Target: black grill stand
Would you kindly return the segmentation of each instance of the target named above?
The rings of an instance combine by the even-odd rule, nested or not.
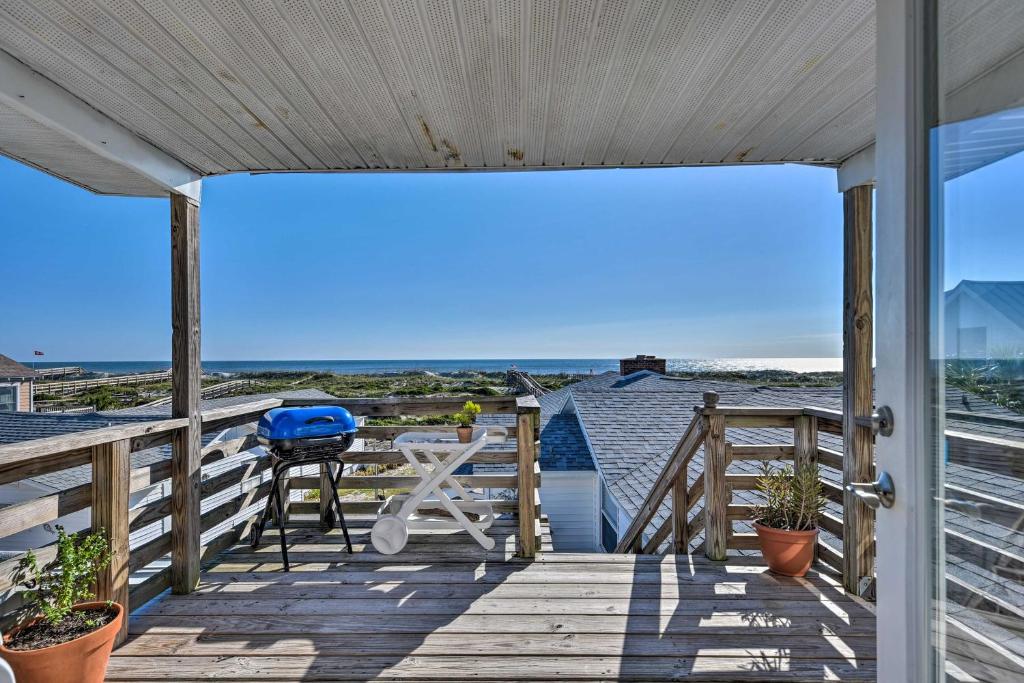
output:
[[[273,476],[271,492],[268,496],[264,510],[258,521],[253,527],[250,534],[251,547],[255,548],[258,546],[271,511],[271,505],[275,506],[284,571],[290,572],[286,541],[284,507],[281,495],[281,483],[290,468],[313,464],[325,465],[326,472],[331,484],[331,495],[322,524],[328,530],[334,527],[334,512],[343,532],[349,555],[353,552],[352,545],[337,491],[338,487],[337,477],[331,465],[338,465],[338,474],[343,470],[343,462],[340,456],[322,456],[306,459],[290,460],[281,458],[274,450],[270,449]],[[321,489],[321,496],[326,494]]]

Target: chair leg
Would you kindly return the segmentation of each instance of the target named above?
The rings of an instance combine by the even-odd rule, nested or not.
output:
[[[290,570],[289,566],[285,530],[285,525],[284,506],[280,490],[280,480],[283,474],[288,468],[283,466],[279,471],[275,472],[272,495],[275,497],[276,503],[277,518],[284,571],[287,572]]]
[[[333,473],[331,468],[328,466],[328,475],[331,480],[333,501],[337,512],[337,518],[341,526],[349,554],[353,553],[352,546],[347,525],[342,509],[340,499],[338,493],[338,485],[337,478],[343,470],[343,463],[339,462],[339,469],[337,474]]]

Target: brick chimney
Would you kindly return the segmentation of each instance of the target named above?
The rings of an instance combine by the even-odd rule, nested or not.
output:
[[[624,376],[643,370],[649,370],[661,374],[666,374],[666,360],[652,355],[641,355],[637,354],[634,358],[620,359],[620,374]]]

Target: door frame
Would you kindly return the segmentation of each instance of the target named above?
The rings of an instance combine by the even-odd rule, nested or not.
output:
[[[877,510],[876,525],[878,680],[891,683],[935,679],[937,660],[933,646],[935,590],[940,587],[935,575],[934,548],[935,505],[932,455],[938,428],[926,407],[935,401],[934,372],[930,366],[931,250],[929,175],[929,130],[935,118],[934,0],[888,0],[876,3],[877,43],[877,106],[876,125],[877,213],[876,336],[877,340],[876,405],[888,405],[895,415],[892,436],[876,438],[876,470],[890,472],[897,490],[893,508]]]

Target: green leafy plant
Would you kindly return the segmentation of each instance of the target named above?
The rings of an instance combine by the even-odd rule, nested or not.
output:
[[[466,427],[471,426],[475,423],[477,415],[481,414],[481,406],[471,401],[467,401],[464,405],[462,410],[454,414],[454,418],[460,426]]]
[[[756,507],[755,520],[765,526],[778,529],[798,531],[809,531],[817,528],[818,521],[826,503],[817,467],[812,464],[801,466],[795,470],[788,465],[781,469],[773,469],[767,462],[762,464],[762,471],[757,483],[757,489],[764,495],[765,503]]]
[[[92,589],[99,573],[110,564],[110,547],[103,529],[80,538],[78,533],[67,534],[62,526],[58,525],[57,556],[51,563],[40,568],[36,554],[29,550],[19,563],[15,573],[15,581],[26,588],[24,595],[26,601],[23,618],[30,619],[39,613],[46,622],[54,626],[60,625],[71,613],[75,604],[95,598]]]

